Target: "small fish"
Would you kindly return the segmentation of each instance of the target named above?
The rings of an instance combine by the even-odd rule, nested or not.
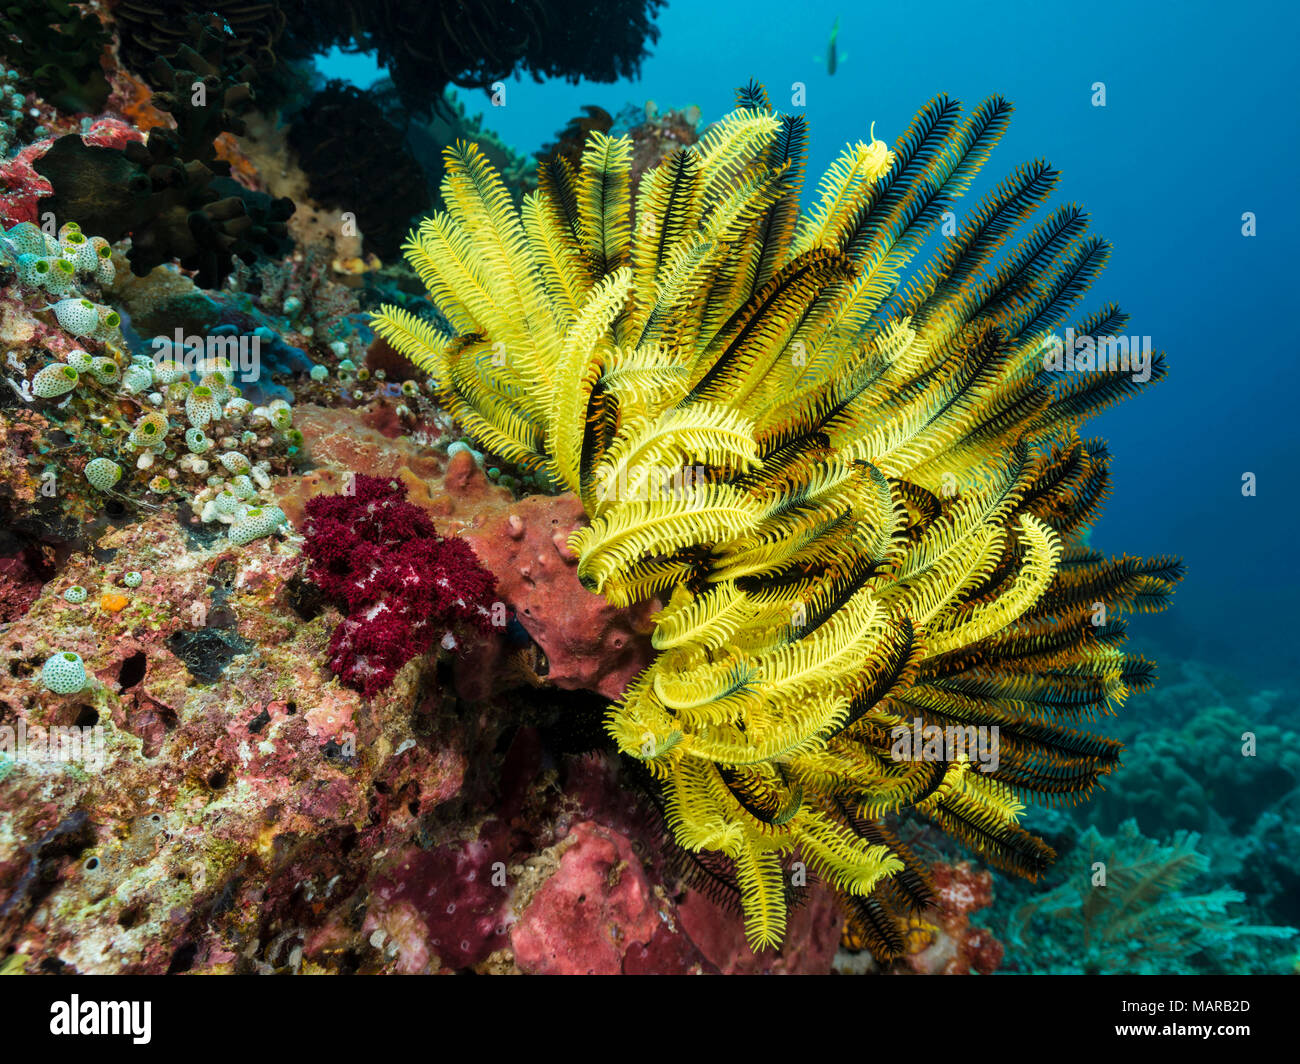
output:
[[[847,54],[839,55],[837,48],[837,40],[839,29],[839,17],[837,16],[829,38],[827,53],[824,60],[828,75],[834,75],[840,63],[847,60]],[[814,57],[815,61],[819,63],[823,62],[822,57]]]

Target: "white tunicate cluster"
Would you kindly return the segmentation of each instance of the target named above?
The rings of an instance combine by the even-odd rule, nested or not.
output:
[[[36,287],[56,296],[64,295],[74,287],[79,277],[93,278],[102,285],[111,284],[115,276],[110,244],[101,237],[87,238],[75,222],[69,222],[60,229],[56,239],[31,222],[22,222],[7,230],[0,229],[0,251],[16,268],[21,283],[29,287]]]
[[[219,463],[210,464],[191,454],[182,459],[182,467],[188,463],[194,472],[206,472],[210,467],[216,472],[207,478],[207,486],[192,496],[191,507],[204,523],[218,523],[228,527],[230,541],[241,545],[270,534],[287,521],[281,509],[266,502],[263,495],[271,486],[268,461],[251,462],[239,452],[228,452],[219,456]],[[235,473],[240,467],[246,471]]]
[[[209,386],[201,385],[190,390],[185,401],[186,416],[193,427],[201,429],[213,421],[221,418],[223,413],[221,404]]]
[[[132,395],[137,395],[150,389],[153,383],[153,378],[150,369],[137,363],[133,363],[124,372],[122,378],[123,389]]]

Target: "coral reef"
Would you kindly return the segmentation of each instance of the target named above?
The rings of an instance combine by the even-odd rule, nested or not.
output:
[[[583,107],[583,115],[575,116],[556,136],[555,141],[544,145],[535,155],[536,159],[544,162],[559,155],[572,167],[580,166],[582,154],[588,134],[594,131],[606,134],[612,129],[614,119],[604,109],[590,105]]]
[[[1108,487],[1108,451],[1079,426],[1137,386],[1112,374],[1064,379],[1043,369],[1042,350],[1107,256],[1072,206],[1012,242],[1057,180],[1045,163],[1023,167],[985,197],[925,263],[911,263],[1006,128],[1010,108],[996,97],[966,114],[941,96],[890,147],[872,137],[845,150],[816,189],[804,189],[807,126],[748,85],[735,113],[707,126],[697,106],[586,107],[545,144],[506,145],[463,87],[505,104],[518,74],[608,81],[635,73],[656,37],[659,0],[394,2],[37,0],[0,5],[0,966],[0,973],[990,973],[996,971],[1284,971],[1292,962],[1300,863],[1295,742],[1286,692],[1251,692],[1187,661],[1129,717],[1098,722],[1153,679],[1150,664],[1121,650],[1126,615],[1162,607],[1182,571],[1173,559],[1104,558],[1087,539]],[[999,765],[966,751],[898,754],[897,731],[1001,729]],[[374,52],[390,77],[363,91],[316,74],[311,58],[332,46]],[[1051,805],[1084,799],[1105,776],[1093,832]],[[1108,306],[1076,327],[1117,330],[1124,316]],[[1091,887],[1092,860],[1106,862],[1110,894]]]
[[[1251,971],[1268,970],[1263,943],[1289,939],[1297,933],[1293,928],[1247,924],[1239,910],[1246,897],[1239,891],[1222,888],[1196,893],[1188,888],[1209,870],[1210,860],[1198,850],[1199,835],[1179,831],[1165,845],[1143,837],[1135,820],[1128,820],[1113,837],[1103,836],[1093,827],[1082,835],[1070,859],[1064,883],[1019,907],[1009,928],[1017,965],[1027,971],[1084,974],[1126,973],[1131,974]],[[1051,930],[1030,934],[1031,925],[1049,922]],[[1273,956],[1271,963],[1280,971],[1290,958]]]
[[[698,106],[662,111],[651,101],[642,110],[632,109],[619,115],[613,129],[614,134],[628,136],[631,142],[631,162],[629,171],[634,189],[638,188],[642,175],[663,163],[674,151],[697,143],[700,137],[701,112]]]
[[[276,511],[260,508],[272,474],[287,471],[299,436],[287,404],[254,407],[233,383],[241,351],[239,342],[159,347],[153,356],[128,356],[121,346],[119,314],[73,291],[47,310],[38,294],[21,303],[30,336],[61,360],[37,367],[13,363],[22,373],[18,383],[9,377],[9,386],[47,420],[50,441],[41,457],[41,478],[66,513],[84,520],[121,513],[123,504],[147,511],[169,502],[193,511],[197,521],[226,526],[235,541]],[[85,248],[91,273],[102,277],[97,244],[69,225],[51,250],[63,253],[34,261],[63,264],[74,281]],[[7,244],[17,249],[22,238],[41,239],[40,230],[19,225],[6,234]],[[18,254],[10,266],[22,276],[24,254]]]
[[[988,929],[972,922],[972,916],[981,913],[994,903],[993,877],[989,869],[978,869],[969,860],[953,864],[939,861],[931,868],[936,901],[931,911],[910,915],[902,931],[903,940],[899,956],[883,968],[850,937],[836,961],[836,970],[845,974],[875,974],[882,971],[892,974],[945,975],[992,974],[1001,967],[1005,948]]]
[[[338,281],[325,247],[312,245],[278,262],[259,263],[252,273],[244,266],[237,266],[235,288],[254,292],[253,299],[262,316],[275,321],[277,336],[287,338],[296,347],[322,359],[329,355],[341,362],[336,344],[342,343],[346,349],[345,355],[353,353],[352,340],[359,335],[355,322],[360,309],[354,290]]]
[[[23,222],[36,223],[45,221],[43,210],[38,210],[39,200],[52,194],[50,182],[33,165],[48,152],[53,142],[48,137],[26,145],[11,158],[0,162],[0,223],[11,225]],[[94,120],[79,133],[85,146],[119,150],[127,144],[142,141],[144,137],[133,127],[112,116]],[[91,174],[88,179],[95,182],[98,176]],[[120,190],[114,190],[114,196],[120,195]]]
[[[544,655],[545,680],[559,688],[594,691],[610,699],[619,697],[632,679],[648,665],[653,653],[650,643],[652,604],[644,603],[623,609],[583,589],[576,574],[577,557],[568,548],[568,538],[585,521],[581,503],[569,493],[558,497],[531,496],[520,500],[493,520],[463,535],[497,579],[501,597]],[[448,468],[453,476],[457,465],[464,475],[475,476],[476,470],[468,456]]]
[[[1175,661],[1169,679],[1148,696],[1140,730],[1135,722],[1122,722],[1115,731],[1131,745],[1124,770],[1097,799],[1094,819],[1101,830],[1113,832],[1127,819],[1135,819],[1154,837],[1166,837],[1178,831],[1194,831],[1202,837],[1200,845],[1226,883],[1248,895],[1254,905],[1278,922],[1300,926],[1300,834],[1292,817],[1300,791],[1300,735],[1287,723],[1284,707],[1289,703],[1283,691],[1248,692],[1230,677],[1215,674],[1199,662]]]
[[[80,763],[0,759],[0,800],[8,825],[0,845],[0,937],[38,971],[129,972],[713,971],[726,970],[826,971],[841,927],[829,896],[807,906],[810,934],[790,951],[753,957],[738,924],[697,899],[664,863],[664,823],[610,755],[576,755],[590,740],[569,738],[581,718],[598,741],[600,704],[538,695],[460,703],[448,672],[470,666],[446,650],[412,659],[383,691],[368,699],[342,686],[322,667],[338,617],[298,578],[303,558],[292,541],[269,538],[238,549],[222,540],[197,543],[173,513],[162,511],[102,531],[93,552],[75,552],[3,641],[0,669],[10,680],[0,704],[0,727],[48,730],[74,724],[102,729],[102,762],[87,772]],[[425,505],[449,528],[474,528],[481,514],[512,505],[508,493],[470,469],[438,475],[437,460],[400,441],[373,451],[377,461],[421,460]],[[88,682],[78,693],[57,694],[41,684],[41,663],[58,652],[82,658]],[[310,499],[317,495],[315,471],[276,480]],[[590,952],[594,927],[568,922],[573,913],[601,913],[600,951]],[[357,430],[346,412],[319,411],[344,438]],[[89,590],[86,603],[70,605],[59,592],[73,582]],[[130,600],[116,612],[97,605],[108,588]],[[450,466],[473,460],[462,451]]]

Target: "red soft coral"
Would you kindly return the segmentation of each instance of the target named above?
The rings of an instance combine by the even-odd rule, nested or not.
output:
[[[310,559],[309,578],[345,607],[348,614],[336,630],[329,646],[330,666],[345,684],[370,696],[389,685],[398,669],[413,657],[428,652],[458,621],[488,631],[496,582],[464,541],[440,538],[427,514],[406,500],[406,486],[400,482],[361,475],[355,478],[352,494],[321,496],[308,500],[305,551]]]

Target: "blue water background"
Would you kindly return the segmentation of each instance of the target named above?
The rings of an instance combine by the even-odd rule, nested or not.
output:
[[[813,138],[804,200],[845,141],[865,139],[874,120],[878,137],[892,143],[927,99],[941,91],[970,104],[998,92],[1017,105],[1013,124],[965,204],[1029,158],[1045,157],[1063,171],[1056,202],[1080,201],[1115,249],[1109,267],[1080,308],[1081,313],[1112,299],[1132,315],[1127,330],[1168,353],[1168,380],[1090,422],[1084,433],[1110,439],[1114,493],[1093,535],[1093,545],[1111,553],[1182,554],[1190,570],[1170,612],[1133,621],[1130,650],[1199,658],[1237,673],[1248,683],[1293,685],[1298,673],[1295,629],[1297,492],[1296,338],[1292,329],[1299,300],[1295,51],[1300,22],[1295,5],[1281,3],[941,3],[850,6],[817,0],[809,3],[674,3],[658,15],[662,36],[637,82],[574,85],[517,78],[507,84],[505,106],[493,108],[485,93],[461,92],[469,108],[485,110],[485,123],[521,152],[534,152],[587,103],[616,113],[629,103],[656,102],[661,109],[698,104],[707,122],[733,107],[735,88],[753,77],[767,85],[777,108],[789,110],[792,85],[803,82]],[[323,73],[367,85],[380,73],[371,58],[334,53],[320,63]],[[838,15],[840,66],[831,77],[824,61],[831,29]],[[1257,236],[1242,236],[1243,213],[1256,216]],[[1095,82],[1105,83],[1106,107],[1092,106]],[[1257,495],[1242,496],[1242,476],[1257,477]]]

